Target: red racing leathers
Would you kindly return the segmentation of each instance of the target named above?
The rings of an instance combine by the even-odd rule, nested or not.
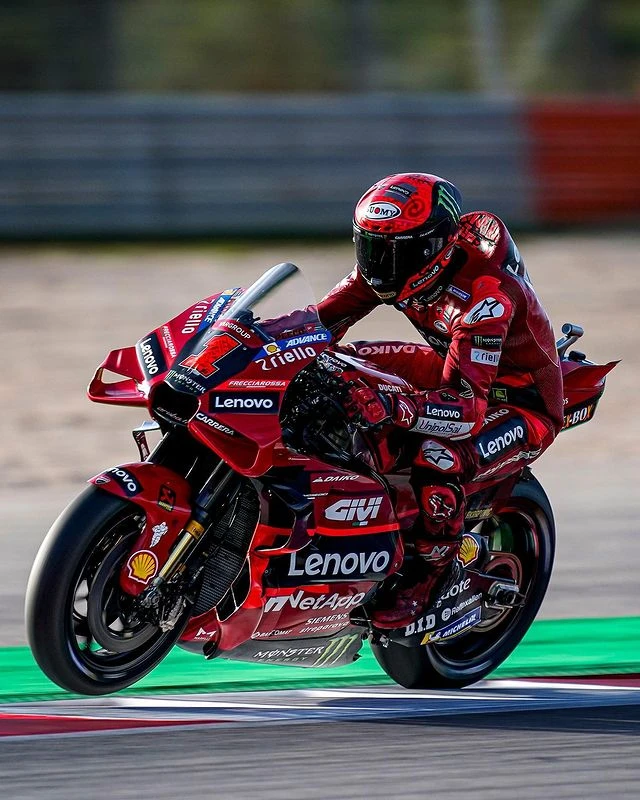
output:
[[[464,215],[453,261],[457,268],[446,291],[430,304],[421,299],[418,281],[394,303],[417,329],[429,346],[388,342],[354,342],[357,354],[404,378],[419,390],[412,395],[412,414],[393,415],[395,422],[425,436],[414,463],[414,488],[423,513],[424,533],[435,538],[457,537],[462,527],[464,511],[463,483],[492,481],[515,471],[540,454],[553,440],[562,426],[562,378],[552,327],[532,287],[518,250],[503,222],[490,213],[478,212]],[[354,324],[382,302],[355,269],[319,303],[320,318],[338,339]],[[429,559],[429,548],[439,555],[444,546],[433,547],[433,539],[417,549]]]

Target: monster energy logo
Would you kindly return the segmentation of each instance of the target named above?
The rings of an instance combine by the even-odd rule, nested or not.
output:
[[[333,639],[327,646],[323,653],[311,666],[316,667],[333,665],[346,654],[350,646],[359,639],[359,634],[353,634]]]
[[[458,222],[460,218],[460,208],[455,198],[449,190],[444,185],[440,184],[438,187],[438,194],[437,205],[441,205],[453,216],[455,221]]]

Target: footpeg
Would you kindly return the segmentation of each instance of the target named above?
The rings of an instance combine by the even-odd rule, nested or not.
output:
[[[510,608],[523,606],[525,601],[525,595],[520,592],[518,584],[512,583],[504,583],[496,581],[488,588],[486,604],[491,608]]]

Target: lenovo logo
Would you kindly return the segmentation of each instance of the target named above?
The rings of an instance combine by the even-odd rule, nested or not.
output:
[[[279,405],[279,395],[275,392],[266,392],[246,394],[239,392],[222,392],[210,395],[210,400],[209,411],[217,413],[231,413],[235,412],[250,413],[272,413],[278,411]]]
[[[432,417],[440,419],[449,419],[460,420],[462,416],[460,409],[450,405],[438,405],[426,404],[423,414],[427,417]]]
[[[525,443],[527,438],[524,422],[519,418],[514,418],[490,431],[483,434],[478,437],[476,444],[483,462],[484,463],[490,463],[498,458],[502,452],[517,444],[521,445]]]
[[[308,555],[302,564],[298,567],[296,553],[291,553],[288,572],[289,576],[312,577],[342,577],[356,575],[365,575],[370,572],[381,573],[385,571],[391,560],[391,554],[385,551],[380,552],[360,553],[315,553]]]

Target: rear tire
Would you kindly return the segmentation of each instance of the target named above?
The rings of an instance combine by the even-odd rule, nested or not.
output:
[[[61,515],[51,528],[38,553],[29,578],[26,599],[26,625],[28,641],[36,661],[47,676],[64,689],[86,695],[102,695],[130,686],[151,670],[163,659],[179,636],[188,617],[186,612],[173,630],[164,632],[152,624],[136,618],[135,601],[119,589],[119,572],[140,530],[144,514],[135,504],[90,486]]]
[[[460,688],[476,682],[493,672],[510,654],[520,642],[532,623],[544,598],[551,575],[555,550],[555,526],[551,506],[541,484],[529,473],[515,485],[511,496],[494,509],[494,517],[484,523],[480,534],[487,537],[495,565],[493,569],[490,561],[483,570],[504,576],[505,564],[517,563],[521,566],[520,587],[526,598],[524,606],[508,610],[477,626],[465,634],[445,642],[418,647],[408,647],[391,642],[385,647],[372,643],[374,655],[387,674],[400,685],[412,689],[443,688]],[[500,556],[500,552],[512,555]]]

